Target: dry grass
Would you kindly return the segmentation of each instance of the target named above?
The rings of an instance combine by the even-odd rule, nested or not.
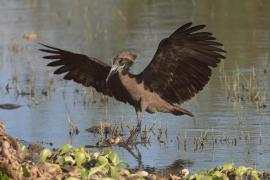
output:
[[[259,86],[259,82],[257,74],[254,67],[253,68],[252,72],[247,75],[246,75],[239,70],[239,69],[230,76],[224,73],[223,75],[224,81],[225,92],[227,99],[233,102],[250,102],[255,104],[258,109],[265,108],[266,106],[266,93],[264,89],[266,89]]]

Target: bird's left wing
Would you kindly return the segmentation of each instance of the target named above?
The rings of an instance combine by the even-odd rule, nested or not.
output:
[[[212,35],[212,33],[206,32],[197,32],[205,27],[205,25],[191,26],[193,23],[187,23],[179,28],[170,36],[162,40],[151,62],[140,74],[136,75],[137,81],[144,83],[144,87],[159,94],[162,98],[172,103],[180,103],[191,98],[206,85],[211,74],[211,67],[216,67],[222,58],[226,58],[221,53],[226,52],[217,46],[221,46],[223,45],[215,41],[216,40]]]
[[[54,74],[61,74],[65,73],[64,79],[69,80],[74,80],[75,82],[83,84],[85,86],[91,86],[95,88],[99,92],[101,92],[106,95],[112,96],[111,91],[107,88],[106,83],[106,78],[109,72],[111,67],[103,62],[95,58],[86,56],[86,55],[74,53],[50,46],[40,43],[47,49],[39,49],[39,50],[51,54],[43,57],[43,58],[48,59],[53,61],[48,64],[48,66],[60,67],[54,71]]]

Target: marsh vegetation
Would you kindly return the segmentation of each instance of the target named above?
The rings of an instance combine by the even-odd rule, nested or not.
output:
[[[232,162],[238,167],[243,164],[251,168],[250,173],[255,167],[261,171],[268,170],[270,157],[269,142],[270,137],[269,130],[270,123],[269,98],[270,77],[269,54],[270,45],[269,40],[270,28],[269,24],[268,1],[217,1],[172,1],[168,3],[160,1],[137,3],[133,1],[122,1],[103,3],[99,1],[53,1],[25,0],[19,1],[11,0],[2,2],[0,17],[7,17],[0,20],[1,34],[0,53],[2,57],[0,61],[0,82],[1,112],[0,119],[5,123],[8,133],[17,138],[24,140],[25,144],[34,143],[39,143],[48,148],[57,148],[70,143],[74,147],[83,147],[87,151],[105,150],[110,147],[133,169],[146,169],[149,173],[154,172],[167,175],[185,167],[190,170],[192,175],[202,169],[208,169],[225,163]],[[151,59],[158,42],[179,26],[191,20],[197,24],[206,23],[208,29],[215,33],[218,39],[223,42],[227,53],[227,59],[219,66],[219,70],[214,71],[210,81],[206,88],[184,106],[195,114],[194,119],[185,116],[177,117],[166,114],[145,114],[143,118],[142,133],[134,133],[136,118],[133,108],[105,96],[99,94],[90,88],[85,88],[72,82],[66,82],[59,78],[53,76],[52,69],[44,69],[46,62],[41,58],[42,54],[37,51],[39,45],[32,39],[30,35],[36,34],[36,40],[104,59],[111,64],[111,58],[124,48],[136,52],[139,56],[132,71],[139,72],[144,68]],[[248,14],[243,15],[239,8],[243,8]],[[217,171],[222,172],[222,166]]]

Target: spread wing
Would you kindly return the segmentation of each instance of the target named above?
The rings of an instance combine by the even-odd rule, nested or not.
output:
[[[111,67],[110,66],[95,58],[86,56],[82,54],[78,54],[67,51],[50,46],[40,43],[47,48],[38,50],[51,54],[42,58],[48,59],[53,61],[48,64],[48,66],[57,67],[59,68],[54,71],[54,74],[61,74],[65,73],[64,79],[69,80],[74,80],[75,82],[83,84],[85,86],[91,86],[95,88],[99,92],[101,92],[106,95],[112,96],[111,91],[107,88],[106,83],[106,78],[109,73]]]
[[[211,67],[216,67],[222,58],[226,58],[220,53],[224,53],[225,51],[218,47],[223,45],[215,41],[216,40],[212,35],[212,33],[198,31],[205,27],[205,25],[191,26],[193,23],[187,23],[175,31],[170,37],[166,38],[161,41],[153,58],[149,65],[140,74],[136,75],[137,80],[144,83],[145,88],[155,92],[163,98],[171,103],[180,103],[191,98],[205,86],[209,80],[211,73]]]

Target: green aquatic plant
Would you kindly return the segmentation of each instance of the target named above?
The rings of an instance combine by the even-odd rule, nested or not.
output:
[[[197,173],[190,176],[189,177],[188,179],[191,180],[227,180],[232,179],[237,180],[248,179],[257,180],[261,179],[262,175],[262,173],[258,172],[256,169],[248,167],[243,166],[235,167],[233,163],[228,163],[218,167],[206,170],[202,170]]]
[[[79,178],[85,180],[89,179],[93,175],[100,175],[103,177],[108,177],[117,179],[122,176],[120,172],[122,168],[126,168],[129,166],[119,159],[118,155],[111,149],[100,153],[87,151],[84,147],[74,148],[69,144],[65,144],[57,150],[57,151],[53,152],[46,148],[41,151],[40,156],[42,161],[57,164],[64,167],[71,167],[77,169],[77,175],[73,177],[73,176],[66,178],[70,180]],[[128,171],[130,170],[125,169]]]
[[[9,180],[10,179],[8,175],[4,172],[0,171],[0,180]]]
[[[50,149],[45,148],[45,149],[42,150],[40,154],[40,156],[41,160],[45,162],[46,161],[51,157],[52,153]]]
[[[68,180],[75,180],[80,179],[85,180],[97,178],[107,178],[118,179],[122,177],[127,178],[132,178],[143,179],[143,176],[141,176],[137,173],[131,173],[128,169],[128,165],[122,161],[114,151],[110,149],[106,151],[102,152],[91,152],[82,147],[76,148],[72,147],[70,144],[66,144],[61,147],[55,152],[51,152],[50,150],[46,149],[42,150],[40,156],[43,161],[57,164],[63,167],[72,167],[70,169],[78,169],[73,174],[66,178]],[[227,180],[234,179],[238,180],[245,179],[259,180],[262,176],[262,173],[253,168],[243,166],[235,167],[233,163],[228,163],[220,166],[206,170],[202,170],[195,174],[178,177],[182,179],[195,180]],[[123,170],[128,171],[128,172],[123,173]]]
[[[30,177],[30,173],[28,169],[25,165],[20,166],[17,170],[17,174],[23,174],[23,177]]]
[[[261,80],[257,77],[260,77],[256,71],[254,66],[251,72],[247,74],[242,72],[237,68],[236,72],[232,73],[231,75],[223,74],[225,90],[225,92],[227,99],[233,102],[250,102],[255,104],[258,109],[265,108],[266,106],[266,88],[258,82]]]
[[[71,146],[73,145],[67,144],[64,145],[58,149],[59,154],[62,155],[67,153],[71,151],[73,147]]]

